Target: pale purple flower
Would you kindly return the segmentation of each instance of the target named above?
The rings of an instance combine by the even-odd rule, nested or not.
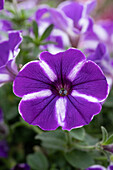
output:
[[[113,21],[104,20],[102,21],[95,23],[97,24],[92,25],[92,26],[89,31],[87,31],[81,39],[79,44],[79,48],[83,48],[88,50],[93,51],[95,50],[99,43],[104,43],[107,47],[110,53],[113,51],[113,46],[112,48],[113,44]]]
[[[10,31],[9,34],[9,40],[5,41],[0,43],[0,86],[7,82],[10,82],[14,80],[16,75],[17,75],[18,72],[17,67],[15,61],[16,57],[19,52],[19,48],[18,48],[22,40],[21,33],[20,31]]]
[[[0,0],[0,10],[4,8],[4,0]]]
[[[34,1],[28,0],[18,0],[19,3],[17,5],[18,9],[21,10],[23,9],[28,10],[33,8],[37,5],[38,1],[39,0],[32,0]]]
[[[107,49],[105,45],[103,43],[99,43],[95,51],[94,52],[90,52],[89,56],[87,58],[88,60],[92,60],[93,61],[100,66],[100,67],[104,73],[106,77],[109,87],[109,92],[110,90],[112,85],[113,79],[113,68],[112,61],[109,54]]]
[[[61,3],[58,7],[59,8],[63,11],[65,15],[73,21],[73,24],[75,28],[79,29],[79,30],[84,32],[85,31],[88,29],[90,23],[90,19],[88,15],[95,7],[96,5],[96,0],[92,0],[84,3],[74,2],[66,1]]]
[[[73,26],[73,24],[72,20],[65,15],[62,10],[53,8],[48,7],[50,6],[45,5],[41,5],[36,12],[35,17],[35,19],[39,25],[40,24],[43,22],[45,22],[49,24],[54,24],[55,28],[59,29],[67,33],[67,34],[72,36],[73,35],[76,33],[78,33],[78,29],[77,31]]]
[[[12,170],[30,170],[30,169],[29,165],[24,163],[19,163],[21,164],[17,164],[16,166],[11,169]]]
[[[45,130],[55,130],[58,126],[62,126],[63,129],[69,130],[73,128],[82,126],[88,124],[92,120],[93,116],[99,113],[101,109],[101,103],[107,96],[107,92],[108,86],[105,77],[99,67],[95,63],[91,61],[87,61],[83,53],[76,49],[68,49],[67,51],[63,52],[53,55],[48,52],[44,52],[40,54],[40,60],[31,62],[25,65],[19,73],[16,78],[14,82],[13,89],[15,94],[20,97],[23,97],[19,105],[19,111],[24,120],[33,125],[37,125]]]
[[[91,18],[88,15],[95,6],[96,5],[96,1],[95,0],[91,0],[90,2],[83,4],[77,2],[73,2],[67,1],[60,4],[56,9],[54,8],[50,8],[50,7],[46,5],[40,6],[36,13],[36,14],[35,18],[39,26],[42,22],[46,22],[49,24],[54,24],[55,28],[59,29],[66,33],[68,35],[70,42],[71,43],[73,47],[77,47],[80,39],[81,35],[82,34],[92,28],[93,22]]]
[[[71,46],[70,41],[66,33],[59,29],[55,29],[57,28],[53,29],[51,33],[48,38],[47,37],[45,41],[49,41],[54,42],[57,44],[52,43],[54,44],[49,44],[41,46],[40,47],[43,51],[46,50],[47,50],[51,53],[53,54],[64,51],[66,47],[67,47]],[[44,22],[38,25],[39,31],[39,35],[41,36],[45,30],[46,30],[49,25],[46,23]]]
[[[106,169],[104,166],[98,165],[94,165],[90,167],[85,170],[113,170],[113,165],[109,165]]]

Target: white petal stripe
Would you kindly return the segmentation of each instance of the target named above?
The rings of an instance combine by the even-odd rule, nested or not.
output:
[[[68,76],[69,80],[73,81],[77,74],[84,64],[85,62],[85,60],[84,60],[80,62],[76,65],[74,67],[71,71]]]
[[[11,77],[6,73],[0,73],[0,82],[6,82],[11,80]]]
[[[97,98],[84,94],[79,93],[75,90],[73,90],[71,94],[73,97],[80,97],[85,99],[89,101],[90,102],[94,102],[95,103],[99,102]]]
[[[60,126],[64,126],[64,121],[66,113],[66,109],[67,101],[65,98],[62,97],[60,98],[56,101],[56,106],[55,104],[56,110],[56,115],[58,122],[58,123]]]
[[[57,76],[56,75],[46,62],[41,60],[39,63],[40,65],[43,69],[51,81],[54,82],[57,78]]]
[[[29,100],[30,100],[43,97],[48,97],[52,94],[51,90],[47,89],[48,90],[42,90],[38,92],[34,92],[26,95],[25,94],[22,100],[24,101]]]

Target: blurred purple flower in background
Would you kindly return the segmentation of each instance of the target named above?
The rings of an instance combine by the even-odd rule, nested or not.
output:
[[[32,0],[34,1],[28,0],[16,0],[18,1],[18,5],[17,3],[18,7],[19,10],[25,9],[26,10],[34,8],[37,4],[38,2],[38,0]]]
[[[101,103],[107,96],[108,86],[105,77],[99,67],[95,63],[91,61],[87,61],[85,57],[82,52],[76,49],[68,49],[70,50],[53,55],[48,52],[44,52],[40,54],[40,61],[31,62],[25,65],[19,73],[15,79],[13,88],[16,95],[20,97],[23,97],[19,105],[19,111],[24,120],[33,125],[37,125],[45,130],[55,130],[58,126],[62,126],[63,129],[69,130],[73,128],[82,126],[88,124],[92,120],[93,116],[99,113],[101,109]]]
[[[0,10],[4,8],[4,0],[0,0]]]
[[[113,21],[105,20],[101,21],[99,21],[94,24],[90,29],[91,30],[87,31],[81,39],[79,45],[79,47],[84,49],[87,50],[85,49],[92,51],[94,51],[98,45],[100,43],[104,43],[106,46],[109,52],[109,53],[113,52],[113,46],[112,48],[113,44]]]
[[[8,154],[9,148],[7,142],[5,140],[1,140],[0,143],[0,157],[6,158],[7,156],[8,158]]]
[[[29,165],[24,163],[19,163],[21,164],[17,164],[16,166],[11,169],[12,170],[30,170],[30,169]]]
[[[20,31],[10,31],[8,35],[9,35],[9,40],[1,42],[0,45],[0,85],[1,87],[4,83],[13,81],[18,72],[17,67],[15,62],[16,56],[17,56],[19,52],[19,48],[18,48],[22,40],[21,33]]]
[[[88,60],[92,60],[93,61],[100,66],[106,77],[109,87],[109,92],[112,85],[113,79],[113,72],[112,59],[111,59],[107,49],[105,45],[103,43],[99,43],[95,51],[94,52],[90,52],[90,53],[87,58]]]
[[[96,1],[95,0],[91,0],[90,2],[85,3],[81,3],[66,1],[68,2],[63,2],[56,8],[50,8],[49,6],[45,5],[41,5],[36,12],[35,19],[39,26],[40,26],[45,23],[49,25],[52,24],[54,24],[55,28],[57,31],[59,30],[65,33],[68,38],[68,46],[70,46],[77,47],[79,43],[80,37],[92,27],[93,23],[92,19],[89,16],[90,12],[94,9],[96,5]],[[61,38],[64,39],[64,37]],[[67,41],[67,38],[66,39]]]
[[[94,165],[90,167],[85,170],[113,170],[113,165],[110,165],[106,168],[100,165]]]

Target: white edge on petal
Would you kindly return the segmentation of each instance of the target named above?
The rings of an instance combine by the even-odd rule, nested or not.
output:
[[[107,81],[108,85],[108,94],[109,94],[113,84],[113,80],[111,76],[106,76]]]
[[[107,85],[107,90],[105,98],[104,98],[101,100],[98,101],[101,102],[105,101],[105,100],[107,97],[109,93],[109,86],[106,78],[101,68],[94,62],[90,60],[89,60],[87,61],[86,62],[86,63],[91,62],[95,65],[97,66],[101,73],[105,78]]]
[[[23,71],[29,64],[34,63],[39,63],[39,61],[37,60],[33,60],[35,61],[31,61],[24,65],[19,72]]]
[[[41,59],[39,63],[41,67],[47,75],[49,79],[53,82],[57,79],[57,76],[56,75],[46,62],[42,60]]]
[[[29,93],[29,94],[23,96],[22,100],[24,101],[29,100],[31,100],[44,97],[49,97],[51,94],[52,96],[52,94],[51,90],[47,89],[48,90],[42,90],[38,92]]]
[[[56,117],[59,125],[63,127],[65,124],[64,119],[65,121],[66,111],[67,102],[66,98],[60,97],[62,98],[59,98],[56,102],[55,106],[56,112]]]
[[[71,94],[72,96],[76,97],[80,97],[87,100],[87,101],[95,103],[98,103],[99,101],[97,98],[84,94],[79,93],[75,90],[73,90]]]
[[[68,76],[68,79],[72,81],[74,80],[77,74],[81,69],[85,63],[86,60],[83,60],[81,61],[75,65],[73,69],[71,71]]]

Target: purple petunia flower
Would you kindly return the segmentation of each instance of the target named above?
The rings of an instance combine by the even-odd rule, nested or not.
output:
[[[113,170],[113,165],[110,165],[106,168],[100,165],[94,165],[90,167],[85,170]]]
[[[13,81],[18,72],[17,67],[15,61],[16,57],[19,52],[18,46],[19,46],[22,40],[21,34],[20,31],[10,31],[9,34],[9,40],[7,41],[1,42],[0,45],[0,85],[1,87],[4,83]]]
[[[29,165],[24,163],[19,163],[21,164],[18,164],[13,168],[10,170],[30,170],[30,169]]]
[[[4,0],[0,0],[0,10],[4,8]]]
[[[93,52],[89,52],[91,53],[87,58],[88,60],[92,60],[93,61],[100,66],[100,67],[104,73],[108,82],[109,86],[109,91],[112,85],[113,79],[113,68],[112,61],[109,54],[108,53],[106,46],[102,43],[99,43],[95,51]]]
[[[73,23],[74,27],[78,29],[79,31],[83,31],[87,30],[88,25],[90,24],[89,19],[89,18],[88,14],[95,8],[96,4],[96,0],[92,0],[84,3],[77,2],[73,2],[67,1],[61,3],[58,7],[59,8],[63,11],[65,15],[73,21]]]
[[[88,16],[89,14],[93,9],[96,5],[96,0],[92,0],[89,2],[85,3],[71,2],[69,1],[63,2],[56,8],[58,9],[50,8],[50,7],[46,5],[40,6],[38,10],[36,12],[35,18],[39,26],[42,22],[46,22],[50,24],[54,24],[55,28],[59,29],[66,33],[69,38],[70,42],[71,43],[73,47],[77,47],[79,43],[79,40],[82,34],[90,29],[90,27],[92,28],[93,23],[92,19]]]
[[[87,49],[91,51],[94,51],[98,45],[100,43],[104,43],[107,47],[110,53],[113,51],[113,47],[112,49],[113,43],[113,21],[104,20],[102,21],[95,23],[97,24],[92,25],[92,26],[88,32],[86,32],[80,41],[79,46],[79,48],[83,48]]]
[[[101,109],[101,103],[107,96],[108,87],[106,79],[99,67],[95,63],[91,61],[87,61],[83,53],[76,49],[68,49],[67,51],[63,52],[53,55],[48,52],[44,52],[40,54],[40,60],[31,62],[25,65],[19,73],[16,78],[14,82],[13,88],[14,92],[17,96],[22,97],[22,99],[19,105],[19,111],[24,120],[33,125],[37,125],[45,130],[55,130],[58,126],[62,126],[63,129],[69,130],[73,128],[82,126],[88,124],[92,120],[93,116],[99,113]]]

